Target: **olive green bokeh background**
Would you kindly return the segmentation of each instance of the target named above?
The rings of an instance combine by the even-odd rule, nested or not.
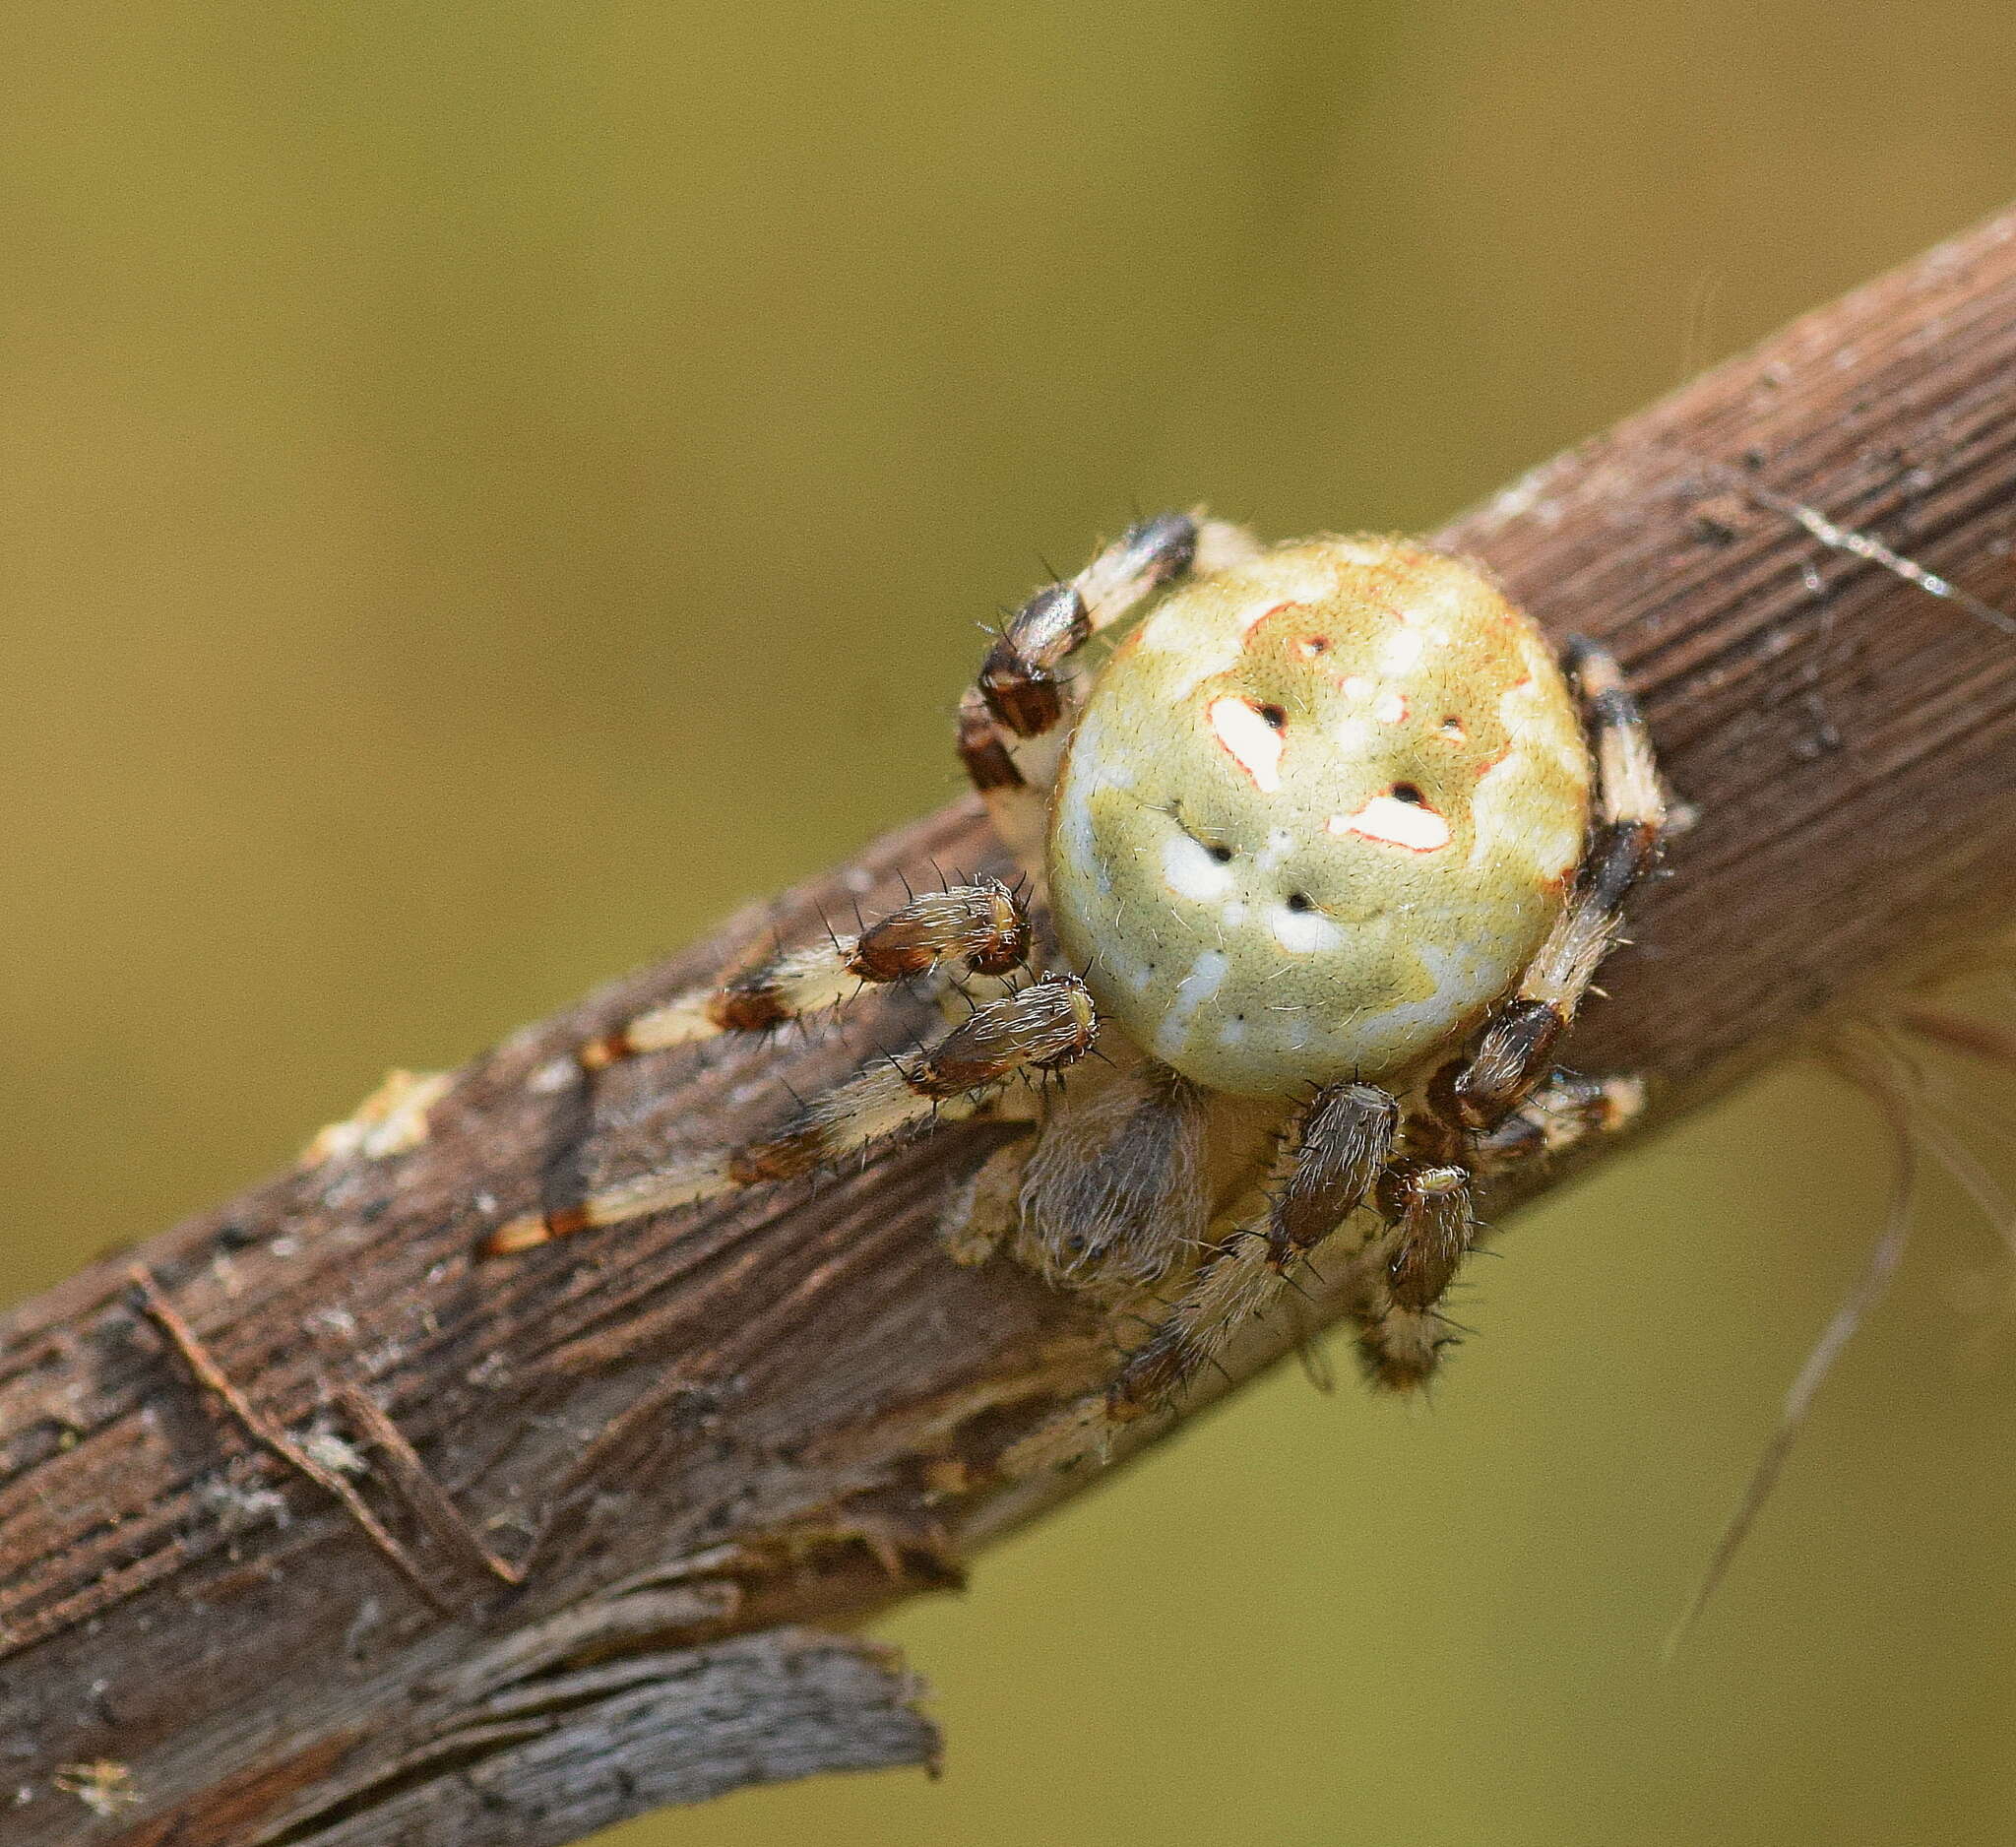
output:
[[[444,1064],[955,791],[947,720],[984,616],[1141,507],[1203,498],[1279,536],[1324,527],[1421,528],[1734,347],[2016,195],[2016,16],[2002,3],[1494,7],[1476,0],[974,6],[24,3],[0,21],[0,763],[10,944],[0,967],[0,1287],[15,1296],[274,1167],[396,1064]],[[949,1773],[824,1782],[616,1829],[613,1842],[1608,1844],[2004,1842],[2016,1828],[2010,1268],[1978,1219],[1935,1185],[1906,1280],[1845,1365],[1731,1584],[1675,1669],[1656,1655],[1790,1377],[1878,1222],[1886,1159],[1867,1108],[1815,1071],[1788,1071],[1522,1223],[1464,1306],[1479,1331],[1426,1415],[1276,1376],[1131,1475],[985,1561],[966,1598],[914,1606],[883,1625],[935,1685]]]

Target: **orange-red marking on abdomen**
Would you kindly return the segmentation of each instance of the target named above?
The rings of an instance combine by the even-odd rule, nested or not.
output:
[[[1261,623],[1286,610],[1303,605],[1293,601],[1286,601],[1245,613],[1239,618],[1241,629],[1249,635]]]

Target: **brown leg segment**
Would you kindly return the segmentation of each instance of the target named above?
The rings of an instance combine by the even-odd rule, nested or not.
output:
[[[1199,545],[1199,521],[1190,514],[1166,513],[1137,524],[1069,581],[1039,591],[1014,616],[986,656],[976,681],[961,702],[957,733],[960,756],[1001,839],[1040,896],[1042,890],[1047,799],[1062,727],[1077,703],[1067,663],[1092,635],[1137,606],[1163,585],[1189,571]]]
[[[593,1071],[635,1055],[724,1033],[763,1031],[822,1009],[843,1004],[863,986],[895,983],[944,968],[956,975],[1005,976],[1027,962],[1031,926],[1020,897],[999,882],[991,881],[922,895],[853,936],[833,935],[827,942],[788,951],[720,987],[690,991],[581,1047],[576,1055],[583,1068]]]
[[[1475,1224],[1468,1173],[1462,1166],[1409,1162],[1395,1163],[1380,1179],[1380,1208],[1392,1229],[1374,1247],[1378,1273],[1364,1305],[1357,1311],[1360,1352],[1370,1380],[1389,1389],[1408,1390],[1423,1384],[1454,1336],[1436,1306],[1475,1242]]]
[[[832,1166],[881,1140],[927,1125],[941,1116],[970,1115],[1018,1076],[1060,1069],[1086,1055],[1097,1033],[1097,1012],[1089,993],[1074,976],[1052,976],[976,1009],[959,1026],[916,1052],[870,1061],[830,1091],[807,1101],[777,1130],[728,1151],[718,1151],[618,1183],[559,1211],[528,1213],[497,1228],[481,1245],[488,1256],[515,1252],[588,1229],[618,1224],[701,1200],[738,1187],[800,1177]]]
[[[1269,1259],[1277,1269],[1284,1269],[1330,1236],[1371,1191],[1388,1159],[1399,1125],[1399,1108],[1392,1096],[1373,1086],[1343,1082],[1320,1091],[1285,1137],[1286,1174],[1275,1189],[1268,1238]]]
[[[1385,1166],[1399,1122],[1399,1109],[1392,1096],[1372,1086],[1343,1082],[1318,1092],[1285,1132],[1276,1158],[1268,1221],[1238,1227],[1205,1262],[1146,1344],[1129,1356],[1105,1396],[1109,1422],[1124,1423],[1171,1397],[1217,1355],[1241,1322],[1278,1302],[1294,1285],[1288,1273],[1293,1264],[1338,1231],[1365,1198]]]
[[[1014,738],[1036,738],[1055,727],[1066,713],[1067,693],[1058,671],[1095,632],[1135,607],[1156,589],[1189,570],[1198,541],[1198,521],[1190,514],[1168,513],[1138,523],[1069,582],[1041,589],[1018,612],[985,658],[976,684],[989,714]]]

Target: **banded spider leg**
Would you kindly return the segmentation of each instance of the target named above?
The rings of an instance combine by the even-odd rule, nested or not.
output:
[[[977,1113],[1019,1078],[1062,1070],[1089,1052],[1098,1028],[1095,1005],[1080,980],[1052,974],[974,1009],[963,1022],[914,1053],[871,1056],[836,1086],[803,1102],[777,1129],[732,1147],[707,1151],[596,1191],[569,1207],[524,1214],[498,1227],[483,1243],[485,1254],[511,1253],[593,1228],[616,1225],[752,1185],[806,1176],[835,1166],[876,1142]]]
[[[885,1138],[983,1108],[1020,1076],[1058,1070],[1086,1053],[1098,1029],[1095,1010],[1082,983],[1048,976],[983,1002],[934,1042],[905,1055],[871,1057],[833,1089],[808,1100],[778,1129],[737,1146],[704,1153],[601,1189],[567,1207],[520,1215],[492,1232],[482,1246],[487,1254],[513,1252],[595,1227],[618,1224],[739,1187],[812,1173]],[[924,977],[1004,979],[1027,967],[1031,936],[1029,914],[1016,893],[996,880],[921,895],[854,935],[785,952],[723,985],[689,991],[579,1049],[576,1061],[590,1072],[628,1057],[724,1033],[758,1033],[817,1009],[843,1006],[863,987]]]
[[[726,1033],[759,1032],[844,1005],[864,987],[891,984],[942,972],[952,977],[1006,977],[1027,964],[1030,947],[1029,915],[1013,891],[995,880],[923,894],[854,935],[830,934],[827,941],[783,952],[723,984],[689,990],[577,1049],[579,1066],[591,1072],[634,1056]]]
[[[1061,751],[1082,702],[1072,664],[1092,638],[1140,606],[1165,586],[1192,574],[1216,570],[1259,551],[1258,542],[1240,527],[1191,514],[1168,512],[1138,522],[1068,581],[1052,584],[1030,597],[999,635],[958,709],[957,745],[970,779],[986,803],[994,829],[1041,899],[1049,797]]]

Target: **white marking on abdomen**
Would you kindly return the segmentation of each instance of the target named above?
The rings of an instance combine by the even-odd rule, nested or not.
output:
[[[1265,845],[1255,856],[1255,868],[1262,873],[1272,872],[1295,845],[1293,832],[1284,828],[1274,828],[1269,830]]]
[[[1294,910],[1285,904],[1269,909],[1268,920],[1272,933],[1283,948],[1297,954],[1315,953],[1338,946],[1342,942],[1344,931],[1331,918],[1312,910]]]
[[[1186,833],[1178,832],[1166,841],[1163,854],[1164,880],[1177,895],[1201,902],[1212,902],[1225,898],[1232,885],[1232,876],[1228,866],[1215,860],[1207,847]]]
[[[1383,794],[1370,799],[1351,816],[1331,816],[1325,826],[1332,835],[1354,834],[1419,852],[1432,852],[1448,845],[1452,834],[1446,819],[1430,806],[1402,800]]]
[[[1425,649],[1425,639],[1419,632],[1407,628],[1400,628],[1386,639],[1380,650],[1380,666],[1389,673],[1398,675],[1408,672],[1418,666]]]
[[[1474,947],[1452,952],[1422,944],[1419,950],[1421,962],[1435,985],[1433,991],[1421,1000],[1402,1004],[1352,1021],[1352,1032],[1363,1043],[1389,1046],[1432,1029],[1438,1029],[1482,1005],[1507,983],[1507,971]]]
[[[1163,1057],[1172,1061],[1180,1055],[1188,1040],[1188,1028],[1193,1017],[1217,992],[1228,968],[1228,958],[1222,950],[1210,949],[1201,952],[1179,985],[1156,1036],[1156,1049]]]
[[[1243,698],[1222,697],[1213,701],[1208,711],[1209,723],[1221,742],[1253,780],[1262,793],[1275,794],[1280,788],[1280,765],[1284,742],[1279,732]]]

